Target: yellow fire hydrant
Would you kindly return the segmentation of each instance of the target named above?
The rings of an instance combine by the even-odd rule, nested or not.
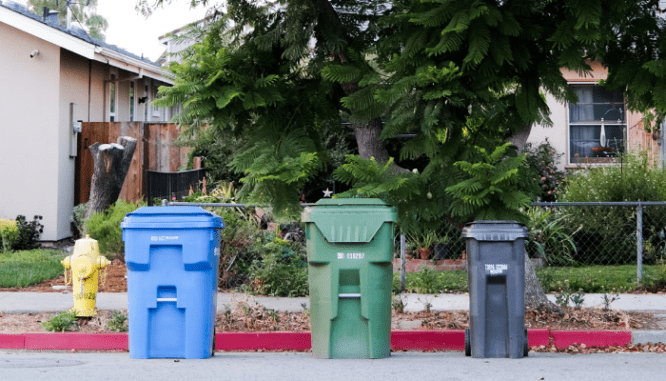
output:
[[[112,262],[99,254],[99,249],[98,242],[86,234],[86,238],[77,240],[72,255],[65,258],[61,262],[65,268],[65,283],[68,284],[67,277],[67,269],[71,267],[71,280],[73,287],[74,306],[72,309],[78,317],[90,317],[96,315],[96,296],[98,288],[99,271]]]

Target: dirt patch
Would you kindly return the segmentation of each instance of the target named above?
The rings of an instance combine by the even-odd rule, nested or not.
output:
[[[600,309],[586,309],[576,310],[569,307],[561,318],[558,314],[527,310],[525,322],[527,328],[549,328],[553,330],[660,330],[659,319],[648,313],[613,311],[604,311]],[[270,310],[255,302],[249,302],[247,298],[232,299],[227,312],[217,314],[215,326],[218,332],[280,331],[294,331],[301,332],[310,330],[309,315],[305,312],[283,312]],[[469,328],[469,315],[467,311],[398,313],[395,310],[392,314],[392,330],[455,330]],[[53,314],[45,313],[36,314],[0,314],[0,333],[46,332],[41,323],[50,319]],[[97,316],[91,319],[79,319],[79,332],[103,332],[111,316],[112,311],[100,310]]]

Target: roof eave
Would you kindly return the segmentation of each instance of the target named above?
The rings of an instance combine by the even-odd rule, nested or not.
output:
[[[52,27],[38,21],[32,19],[12,10],[0,6],[0,21],[8,25],[60,47],[73,52],[88,59],[93,59],[95,55],[95,45],[76,37],[60,31]]]

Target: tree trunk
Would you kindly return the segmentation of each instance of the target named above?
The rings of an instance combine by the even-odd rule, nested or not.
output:
[[[509,137],[506,141],[511,143],[518,148],[518,153],[521,152],[526,143],[529,136],[531,132],[532,124],[525,124],[522,129],[518,131],[513,135]]]
[[[91,182],[91,191],[87,209],[86,220],[94,213],[103,211],[108,208],[111,204],[115,203],[119,196],[137,144],[137,140],[133,138],[125,136],[118,137],[118,143],[104,144],[95,143],[89,147],[94,163],[94,170]]]
[[[541,286],[538,278],[537,278],[535,269],[526,251],[524,255],[525,265],[525,307],[541,310],[545,309],[554,311],[561,315],[565,314],[560,308],[560,307],[548,300]]]

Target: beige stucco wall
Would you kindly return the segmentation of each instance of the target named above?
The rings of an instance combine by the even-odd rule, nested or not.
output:
[[[0,93],[0,135],[0,218],[15,218],[19,213],[31,220],[34,215],[42,215],[45,228],[42,236],[42,240],[54,240],[62,238],[63,233],[56,222],[60,220],[58,215],[60,162],[59,156],[64,137],[60,133],[58,104],[60,73],[60,48],[0,22],[0,38],[2,49],[0,56],[0,85],[3,89]],[[31,59],[30,54],[36,48],[40,54]]]

